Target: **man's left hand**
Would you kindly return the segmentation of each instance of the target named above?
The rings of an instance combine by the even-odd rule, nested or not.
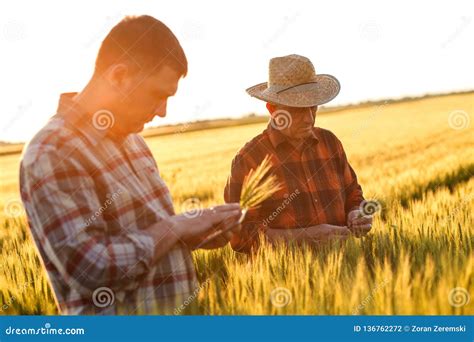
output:
[[[372,220],[373,222],[372,216],[364,215],[360,209],[356,209],[349,212],[347,218],[347,224],[349,229],[358,237],[364,236],[371,230],[372,226]]]
[[[220,248],[226,246],[228,242],[232,239],[233,235],[241,231],[241,226],[242,225],[238,224],[231,230],[223,233],[223,234],[200,246],[200,248],[205,249],[215,249]]]

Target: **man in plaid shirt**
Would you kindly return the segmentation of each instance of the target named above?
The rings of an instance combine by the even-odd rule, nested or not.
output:
[[[176,37],[163,23],[149,16],[126,17],[114,27],[102,43],[97,59],[93,77],[80,93],[68,93],[61,96],[57,112],[29,143],[23,154],[20,169],[21,192],[31,231],[50,280],[62,314],[133,314],[170,313],[191,296],[197,288],[196,275],[190,251],[196,247],[211,248],[223,247],[230,239],[233,233],[225,234],[207,243],[203,240],[219,226],[235,226],[234,232],[240,228],[237,222],[241,212],[238,204],[225,205],[188,214],[175,215],[169,191],[162,179],[154,159],[143,138],[137,133],[156,116],[165,117],[167,99],[175,94],[179,80],[187,74],[186,57]]]
[[[250,170],[256,168],[266,156],[270,155],[273,166],[269,172],[275,175],[282,186],[271,198],[263,202],[260,207],[248,211],[240,232],[235,234],[230,243],[236,251],[248,252],[258,247],[258,233],[262,232],[269,242],[283,241],[290,242],[315,244],[334,239],[341,240],[347,238],[352,231],[357,237],[366,234],[372,227],[372,218],[361,210],[361,204],[364,199],[354,171],[347,160],[342,144],[332,132],[314,126],[318,105],[328,102],[338,94],[340,88],[337,79],[330,75],[317,75],[313,65],[309,59],[298,55],[291,55],[271,59],[269,67],[269,81],[247,89],[250,95],[266,102],[271,116],[267,129],[247,143],[237,154],[232,162],[231,172],[224,193],[226,203],[235,202],[240,198],[243,180]]]

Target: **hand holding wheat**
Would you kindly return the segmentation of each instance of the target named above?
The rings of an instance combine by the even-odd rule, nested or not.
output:
[[[242,213],[237,224],[242,224],[248,210],[258,208],[262,202],[271,197],[276,192],[281,189],[281,184],[277,182],[277,179],[275,175],[270,175],[265,178],[272,166],[270,155],[266,155],[262,162],[255,169],[251,169],[249,173],[244,178],[242,185],[241,193],[239,202],[242,209]],[[199,244],[198,248],[208,243],[217,237],[234,228],[236,226],[230,226],[216,231],[208,236],[208,237]]]

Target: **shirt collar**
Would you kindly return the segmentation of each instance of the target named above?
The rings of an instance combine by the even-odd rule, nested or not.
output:
[[[108,127],[101,127],[101,123],[97,119],[101,119],[88,112],[76,102],[72,99],[78,93],[74,92],[69,93],[64,93],[60,95],[57,112],[57,115],[64,119],[66,123],[72,126],[83,134],[95,147],[105,136],[114,137],[111,131]],[[107,115],[104,110],[104,116]],[[108,119],[113,120],[113,117]]]
[[[267,131],[270,141],[275,149],[276,148],[281,144],[286,143],[290,144],[289,140],[290,138],[286,136],[279,130],[273,127],[273,126],[270,121],[267,128]],[[316,129],[317,128],[313,127],[312,132],[312,134],[306,139],[304,143],[309,145],[311,146],[318,143],[320,141],[319,140],[316,133]]]

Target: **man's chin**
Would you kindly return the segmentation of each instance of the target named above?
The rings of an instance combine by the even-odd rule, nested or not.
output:
[[[136,127],[138,128],[134,129],[133,133],[139,133],[143,131],[144,129],[144,125],[140,125],[142,126],[138,126]]]
[[[139,133],[144,130],[144,124],[134,124],[129,126],[127,130],[128,130],[129,134],[134,133]]]
[[[125,137],[130,134],[135,134],[139,133],[144,130],[144,126],[142,123],[141,125],[137,124],[131,124],[127,127],[121,127],[115,126],[111,131],[112,135],[117,136]]]

